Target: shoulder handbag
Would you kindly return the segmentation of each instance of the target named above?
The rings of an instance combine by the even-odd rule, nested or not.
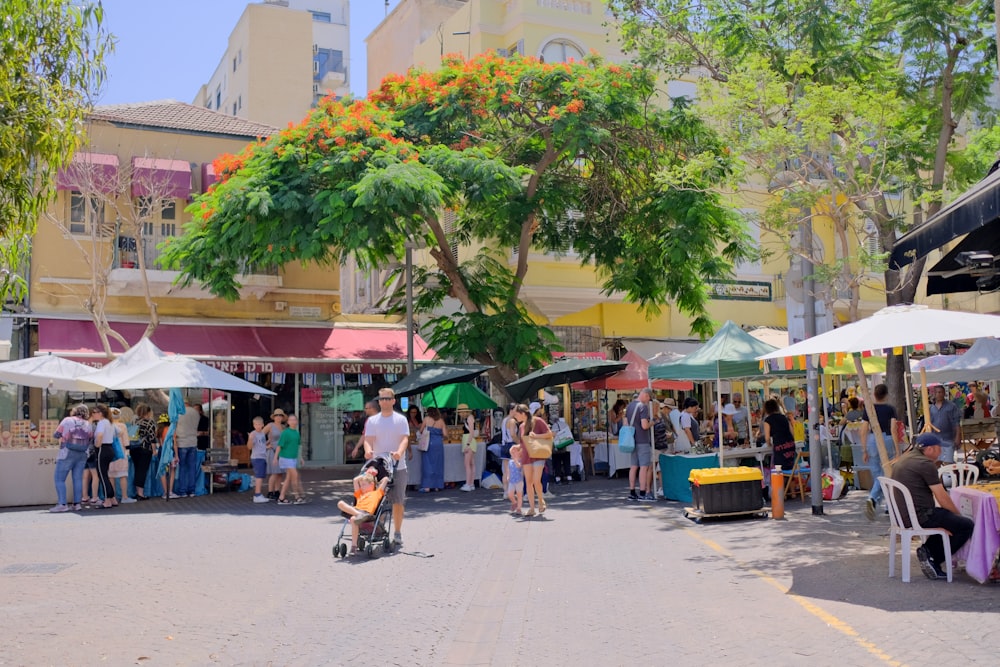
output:
[[[125,458],[121,443],[117,431],[116,427],[112,445],[115,453],[115,459],[110,462],[108,469],[108,476],[112,478],[127,478],[129,473],[129,464],[127,459]]]
[[[524,439],[524,446],[530,458],[537,459],[546,459],[552,456],[553,442],[552,437],[540,438],[534,433],[533,422],[532,427]]]
[[[630,454],[635,451],[635,418],[638,414],[641,405],[637,404],[629,424],[620,427],[618,435],[618,445],[621,453]]]
[[[557,450],[562,450],[575,442],[573,435],[571,430],[564,420],[560,419],[559,422],[559,428],[553,443],[553,447]]]
[[[430,434],[427,426],[425,427],[418,432],[416,442],[416,447],[419,451],[426,452],[429,448],[429,438]]]

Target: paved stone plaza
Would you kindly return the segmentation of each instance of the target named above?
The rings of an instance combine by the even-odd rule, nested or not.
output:
[[[996,664],[999,589],[957,574],[955,583],[927,581],[914,560],[912,584],[887,578],[887,520],[869,524],[861,512],[862,494],[826,505],[825,517],[812,517],[809,506],[790,501],[786,521],[744,520],[696,524],[682,517],[680,503],[625,504],[625,481],[600,479],[556,488],[544,518],[512,519],[498,491],[411,495],[404,530],[404,551],[374,560],[332,558],[331,549],[342,524],[334,502],[349,490],[348,472],[305,471],[312,503],[302,506],[253,505],[250,494],[224,494],[166,502],[156,500],[108,510],[50,515],[45,507],[0,511],[0,608],[3,620],[0,665],[622,665],[929,664],[943,660],[960,664]]]

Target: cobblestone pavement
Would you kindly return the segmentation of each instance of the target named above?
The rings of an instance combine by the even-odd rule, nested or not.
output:
[[[870,523],[863,517],[860,492],[826,505],[824,517],[812,517],[810,507],[790,501],[786,520],[750,519],[696,523],[683,518],[679,503],[632,504],[624,502],[624,481],[600,479],[555,488],[544,518],[511,518],[497,490],[410,495],[402,551],[375,559],[334,559],[330,554],[342,522],[334,506],[351,484],[324,471],[305,471],[310,504],[299,506],[254,505],[249,494],[222,494],[167,502],[156,500],[107,510],[49,515],[44,507],[0,511],[0,665],[546,665],[893,664],[926,665],[943,659],[960,664],[996,664],[996,617],[1000,588],[978,584],[960,572],[953,584],[925,580],[914,561],[912,583],[887,578],[887,520]]]

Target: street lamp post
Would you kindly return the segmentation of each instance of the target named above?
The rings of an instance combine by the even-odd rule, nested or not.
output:
[[[412,255],[414,244],[408,241],[405,245],[405,270],[406,290],[405,294],[406,302],[407,351],[407,374],[413,373],[414,368],[414,342],[413,299],[412,282],[413,272]]]

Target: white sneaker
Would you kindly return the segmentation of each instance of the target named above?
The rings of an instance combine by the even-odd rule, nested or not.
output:
[[[466,484],[461,487],[460,488],[461,491],[466,492],[470,492],[474,490],[474,487],[467,484]]]
[[[265,496],[261,494],[253,496],[253,502],[259,504],[264,503],[268,503],[269,499]]]
[[[69,511],[69,507],[64,504],[58,504],[49,510],[50,513],[60,513]]]
[[[128,497],[127,496],[122,498],[120,502],[122,504],[126,504],[135,503],[138,501],[134,498]]]
[[[172,492],[169,494],[169,498],[172,499],[178,499],[183,497],[185,497]]]

